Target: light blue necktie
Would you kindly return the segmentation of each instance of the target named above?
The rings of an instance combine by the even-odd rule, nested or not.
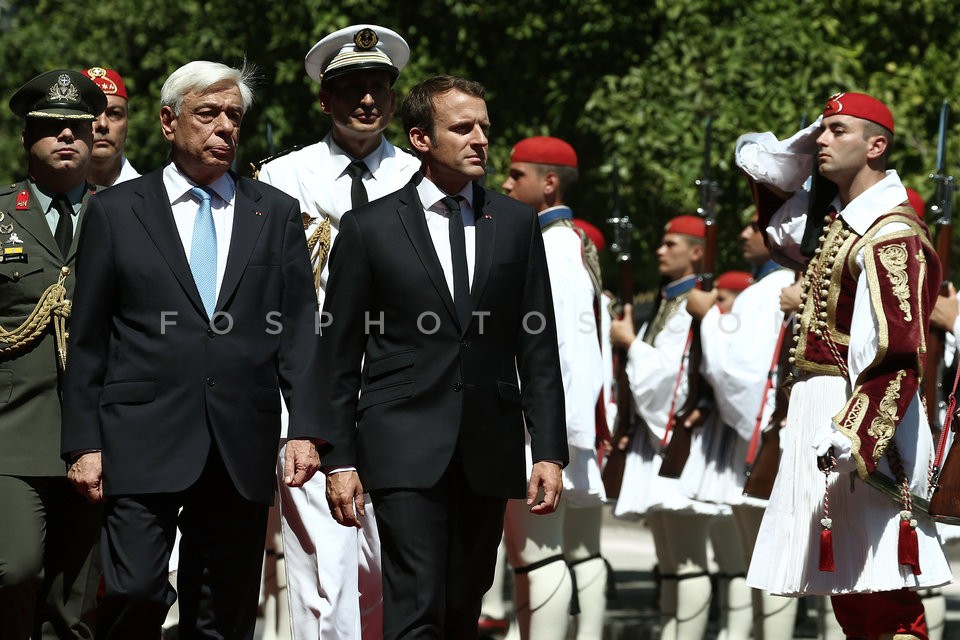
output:
[[[208,316],[212,318],[215,308],[217,293],[216,287],[217,273],[217,243],[216,232],[211,207],[212,191],[205,187],[193,187],[190,192],[201,201],[195,219],[191,246],[190,265],[193,276]]]

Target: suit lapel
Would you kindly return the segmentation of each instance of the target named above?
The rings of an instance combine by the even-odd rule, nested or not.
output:
[[[238,285],[263,226],[264,220],[269,211],[265,213],[255,209],[262,196],[252,184],[241,178],[235,177],[236,190],[231,241],[224,275],[217,299],[217,309],[221,310],[233,294]]]
[[[482,298],[492,265],[495,245],[496,227],[496,217],[493,213],[493,208],[487,204],[484,189],[474,182],[473,204],[475,216],[475,256],[474,277],[471,289],[471,305],[473,309],[477,309]]]
[[[36,196],[28,181],[25,181],[18,186],[17,194],[25,190],[29,195],[29,208],[24,210],[13,209],[6,213],[16,221],[18,225],[35,238],[44,249],[59,261],[63,260],[58,247]]]
[[[415,183],[411,181],[400,191],[400,205],[398,209],[398,214],[409,238],[438,294],[441,298],[451,317],[456,323],[457,319],[456,310],[435,248],[426,223],[423,207],[416,189]]]
[[[201,315],[207,316],[192,274],[174,218],[167,193],[162,181],[162,170],[157,170],[143,180],[141,190],[137,192],[141,199],[133,203],[132,210],[146,230],[193,305]]]
[[[75,227],[73,237],[66,258],[66,263],[70,263],[75,260],[79,240],[80,230],[82,226],[82,220],[88,204],[89,198],[93,195],[95,187],[88,186],[83,197],[79,212],[75,219]]]

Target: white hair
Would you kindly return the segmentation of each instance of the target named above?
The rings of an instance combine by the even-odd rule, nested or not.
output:
[[[228,81],[237,85],[241,95],[244,112],[248,111],[254,101],[253,83],[255,79],[256,67],[244,61],[243,66],[239,69],[215,62],[201,61],[189,62],[176,70],[167,78],[161,89],[161,106],[170,106],[175,115],[179,117],[185,96],[192,92],[202,93],[209,87],[220,82]]]

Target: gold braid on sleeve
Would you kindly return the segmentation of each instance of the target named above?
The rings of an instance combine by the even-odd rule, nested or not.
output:
[[[327,260],[331,245],[331,228],[329,218],[324,216],[322,220],[318,223],[317,227],[308,239],[307,242],[308,249],[313,267],[315,287],[319,292],[321,282],[321,275]],[[304,213],[304,228],[307,229],[309,225],[309,217]]]
[[[66,299],[66,288],[64,283],[69,271],[65,266],[61,271],[57,283],[50,285],[43,293],[34,309],[23,323],[15,329],[9,331],[0,327],[0,355],[7,356],[27,347],[43,335],[49,324],[53,323],[59,364],[62,370],[66,362],[68,333],[65,325],[70,315],[71,301]]]

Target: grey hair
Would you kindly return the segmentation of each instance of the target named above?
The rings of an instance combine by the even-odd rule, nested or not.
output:
[[[202,92],[212,85],[225,81],[233,82],[239,89],[242,99],[244,112],[248,111],[254,101],[253,86],[257,70],[255,66],[245,61],[240,69],[230,67],[221,63],[200,60],[187,63],[176,70],[168,77],[162,87],[160,100],[161,106],[170,106],[175,115],[179,117],[185,96],[192,92]]]

